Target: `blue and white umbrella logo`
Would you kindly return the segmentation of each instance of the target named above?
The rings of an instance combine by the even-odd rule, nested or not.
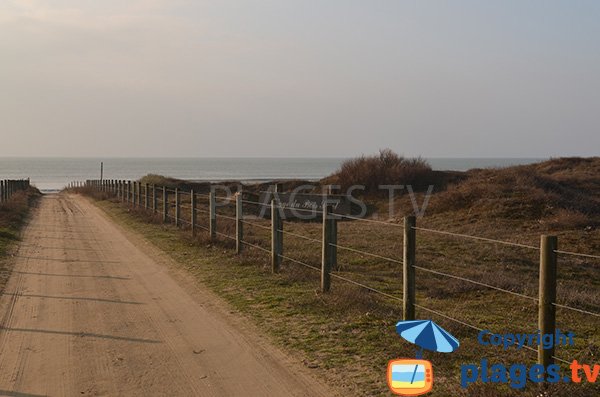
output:
[[[459,341],[453,336],[445,330],[430,320],[414,320],[410,321],[401,321],[396,324],[396,329],[399,335],[406,340],[422,348],[417,353],[417,358],[421,358],[423,349],[438,352],[448,353],[456,350],[459,346]]]

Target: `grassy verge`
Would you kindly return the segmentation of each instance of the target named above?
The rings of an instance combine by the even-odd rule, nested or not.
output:
[[[7,259],[11,250],[20,239],[20,230],[25,223],[30,210],[40,196],[39,191],[33,187],[25,191],[20,191],[14,194],[9,201],[0,205],[0,292],[2,292],[11,274],[13,262]]]
[[[203,233],[196,239],[191,239],[188,231],[183,231],[106,200],[101,200],[96,203],[116,221],[133,229],[170,255],[205,285],[218,294],[251,319],[278,344],[303,357],[304,363],[331,383],[346,389],[349,395],[382,396],[390,395],[385,382],[385,370],[388,359],[415,356],[415,349],[396,335],[394,325],[402,317],[400,303],[334,279],[330,295],[318,292],[318,272],[285,261],[280,274],[271,275],[266,254],[249,247],[241,257],[234,254],[232,241],[226,239],[215,243],[208,241]],[[418,255],[423,266],[472,278],[532,296],[536,295],[537,253],[436,237],[424,234],[419,236]],[[535,302],[436,276],[418,274],[418,303],[469,323],[497,332],[537,332]],[[460,368],[462,364],[479,363],[482,357],[509,366],[515,363],[534,364],[536,357],[529,351],[478,346],[476,331],[434,315],[433,319],[461,340],[461,348],[453,354],[426,353],[425,358],[434,362],[435,386],[431,396],[538,396],[540,389],[531,383],[523,390],[478,382],[465,390],[460,387]],[[339,225],[339,244],[394,258],[401,257],[402,230],[394,226],[385,227],[361,222],[344,222]],[[340,273],[399,297],[401,289],[401,265],[339,251]],[[585,363],[596,364],[599,351],[598,321],[576,313],[559,312],[560,329],[574,331],[578,336],[576,346],[556,353],[563,358],[576,358]],[[561,276],[562,297],[569,303],[598,304],[598,297],[590,291],[598,284],[597,267],[590,267],[586,261],[574,261]],[[315,266],[319,264],[320,248],[318,244],[286,236],[285,254]],[[598,394],[598,389],[584,382],[580,385],[562,384],[549,387],[544,396],[589,396]],[[518,233],[520,242],[535,244],[539,236],[537,230],[527,230],[515,223],[495,224],[496,236],[503,230]],[[320,224],[285,222],[285,230],[319,239]],[[249,226],[245,229],[245,239],[267,248],[269,231]],[[578,232],[564,232],[560,238],[582,250],[590,249]],[[448,217],[433,217],[421,225],[449,229]],[[219,232],[232,235],[233,225],[223,217],[218,219]],[[431,318],[430,313],[418,312],[422,318]],[[218,210],[225,214],[228,208]]]

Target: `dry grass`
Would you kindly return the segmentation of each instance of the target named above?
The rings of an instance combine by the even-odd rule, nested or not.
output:
[[[41,195],[37,189],[33,188],[29,188],[28,190],[16,192],[10,200],[0,205],[0,292],[2,292],[11,274],[13,263],[6,257],[9,253],[11,249],[20,239],[20,231],[26,220],[32,206],[34,206],[37,200]]]

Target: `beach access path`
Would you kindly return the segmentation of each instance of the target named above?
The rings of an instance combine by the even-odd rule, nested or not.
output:
[[[43,196],[24,232],[22,241],[12,260],[16,261],[12,275],[0,300],[0,395],[15,396],[246,396],[328,396],[336,394],[312,375],[306,367],[270,344],[250,323],[234,313],[224,302],[198,284],[188,273],[180,269],[162,252],[135,233],[116,224],[86,198],[70,194],[53,194]]]

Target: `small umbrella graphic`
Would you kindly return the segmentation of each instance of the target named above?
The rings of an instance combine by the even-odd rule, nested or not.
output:
[[[456,338],[439,326],[430,320],[414,320],[410,321],[401,321],[396,324],[396,329],[399,335],[406,340],[422,348],[417,353],[417,358],[421,358],[423,349],[438,352],[448,353],[456,350],[459,346],[459,342]]]

